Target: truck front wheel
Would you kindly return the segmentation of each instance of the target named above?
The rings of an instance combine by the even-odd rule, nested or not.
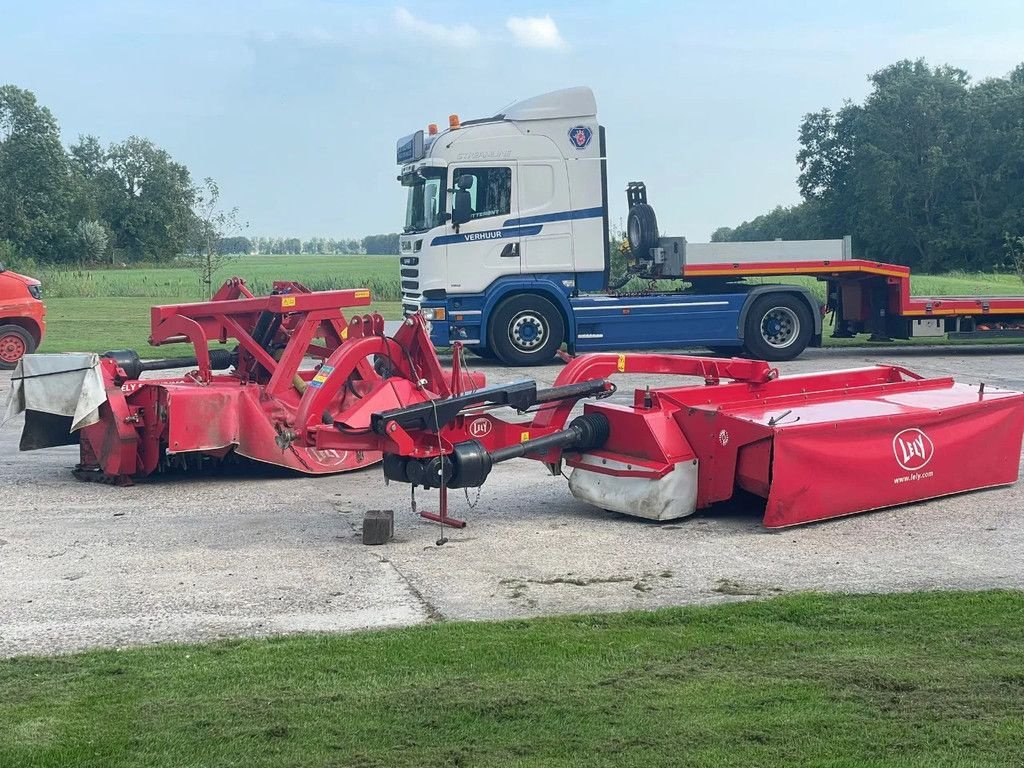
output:
[[[15,368],[17,363],[24,355],[35,351],[35,342],[32,336],[23,328],[17,325],[10,324],[8,325],[0,325],[0,369],[9,370]]]
[[[540,296],[527,294],[507,298],[495,309],[488,324],[488,345],[502,362],[515,366],[540,365],[551,361],[564,340],[565,328],[561,314],[552,302]]]
[[[813,333],[813,322],[807,303],[794,294],[781,292],[760,296],[753,302],[744,324],[744,348],[752,358],[770,361],[784,361],[794,359],[807,348]]]

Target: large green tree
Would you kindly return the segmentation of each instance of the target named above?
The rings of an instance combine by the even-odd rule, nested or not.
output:
[[[135,259],[160,260],[175,256],[185,251],[194,228],[193,206],[196,194],[188,169],[150,141],[133,135],[124,142],[112,145],[107,152],[107,167],[101,175],[111,195],[103,212],[115,235],[115,246]]]
[[[38,104],[33,93],[10,85],[0,86],[0,240],[10,241],[24,256],[40,259],[58,258],[68,247],[71,236],[71,190],[68,160],[62,145],[56,120],[48,109]]]
[[[111,255],[118,258],[157,261],[174,258],[185,252],[195,225],[196,188],[186,167],[148,140],[135,136],[104,148],[96,136],[83,136],[66,150],[62,145],[58,124],[51,112],[38,103],[33,93],[12,85],[0,86],[0,240],[6,252],[44,262],[92,261],[105,256],[109,239]]]
[[[717,239],[741,240],[815,236],[836,237],[852,233],[858,255],[901,263],[925,270],[990,269],[1004,259],[1006,237],[1024,234],[1024,65],[1009,75],[972,85],[966,71],[947,66],[929,67],[923,60],[898,62],[870,76],[871,91],[862,104],[847,103],[837,111],[826,109],[806,115],[799,128],[798,183],[805,202],[790,209],[778,209],[736,227],[717,230]]]

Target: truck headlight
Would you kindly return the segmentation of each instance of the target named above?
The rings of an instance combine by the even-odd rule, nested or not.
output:
[[[445,308],[441,307],[437,307],[435,308],[421,308],[420,312],[425,321],[444,321],[446,316]]]
[[[38,300],[42,300],[42,290],[41,285],[37,284],[35,285],[28,285],[27,287],[30,294],[34,299]]]

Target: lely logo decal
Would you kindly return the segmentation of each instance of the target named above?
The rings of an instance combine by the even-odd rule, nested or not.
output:
[[[487,435],[491,432],[492,426],[490,420],[483,418],[479,418],[470,423],[469,432],[473,437],[483,437]]]
[[[932,441],[922,430],[915,428],[900,431],[893,439],[893,450],[896,460],[900,467],[907,471],[916,471],[921,469],[929,463],[934,454],[934,445]]]

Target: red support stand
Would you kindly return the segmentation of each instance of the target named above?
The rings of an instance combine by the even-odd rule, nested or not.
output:
[[[466,521],[448,516],[448,498],[447,487],[442,483],[439,492],[439,511],[436,513],[423,511],[419,513],[420,517],[449,527],[461,529],[466,527]],[[461,371],[462,343],[456,341],[453,345],[452,362],[451,389],[453,396],[461,395]]]
[[[448,516],[448,496],[446,487],[441,487],[439,495],[439,512],[436,513],[424,511],[419,513],[420,517],[447,526],[460,529],[466,527],[466,521]]]

